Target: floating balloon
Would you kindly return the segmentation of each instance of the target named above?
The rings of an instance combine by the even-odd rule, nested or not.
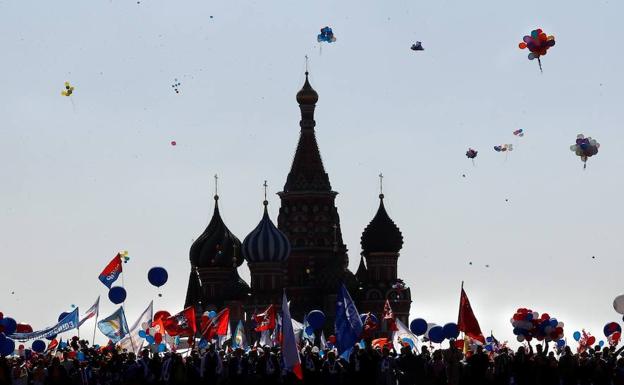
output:
[[[563,338],[564,334],[564,324],[551,316],[547,313],[542,314],[541,317],[538,313],[526,308],[519,308],[510,321],[513,327],[513,333],[524,340],[530,341],[534,338],[540,341],[546,340],[546,342],[557,341]]]
[[[162,310],[157,312],[154,315],[154,321],[157,321],[161,319],[165,319],[170,317],[172,315],[167,311]]]
[[[8,317],[0,319],[0,321],[1,331],[5,333],[6,335],[10,335],[16,332],[17,324],[15,320],[9,317]]]
[[[586,163],[589,157],[596,155],[600,146],[600,143],[590,137],[586,137],[582,134],[577,135],[576,143],[570,146],[570,150],[580,157],[584,164],[583,168],[586,169]],[[623,312],[617,311],[621,314],[624,314]],[[615,308],[615,302],[614,305]]]
[[[410,331],[416,335],[416,336],[420,336],[425,334],[428,328],[428,324],[427,323],[424,319],[419,318],[411,321],[410,326]]]
[[[72,95],[75,88],[75,87],[70,85],[70,83],[66,81],[64,84],[64,88],[65,88],[61,93],[62,96],[64,96],[68,97]]]
[[[605,336],[608,337],[614,333],[616,332],[620,332],[620,334],[622,330],[621,327],[618,323],[614,322],[609,322],[611,323],[608,323],[604,326],[603,331]]]
[[[7,356],[13,354],[15,350],[15,345],[14,341],[8,338],[6,338],[1,342],[0,343],[0,355],[3,356]]]
[[[416,51],[424,51],[424,49],[421,42],[420,41],[416,41],[411,47],[411,50]]]
[[[63,319],[68,315],[71,314],[67,312],[63,312],[58,316],[58,320],[56,321],[60,322]]]
[[[46,344],[44,341],[40,340],[35,340],[32,344],[32,350],[38,353],[40,353],[44,352],[46,348]]]
[[[501,144],[503,145],[494,146],[494,150],[497,152],[505,152],[509,151],[509,152],[513,151],[513,144]]]
[[[524,136],[524,132],[523,129],[520,129],[513,131],[513,135],[520,137],[523,137]]]
[[[207,315],[209,319],[215,318],[217,315],[216,311],[212,310],[210,311],[209,311]]]
[[[478,151],[471,148],[470,147],[466,153],[466,157],[472,160],[473,160],[473,164],[474,163],[474,159],[477,157]]]
[[[439,343],[443,342],[445,338],[444,333],[443,327],[439,326],[435,326],[430,329],[428,333],[428,337],[431,341],[435,343]]]
[[[573,337],[575,341],[579,341],[581,338],[581,333],[579,331],[575,331],[573,334]]]
[[[336,38],[333,33],[332,28],[331,28],[327,26],[322,28],[321,29],[320,31],[321,33],[317,35],[317,41],[320,43],[324,42],[329,43],[335,42]]]
[[[318,330],[322,329],[324,325],[326,318],[325,314],[322,311],[318,310],[313,310],[308,313],[307,320],[309,324],[313,329]]]
[[[110,289],[108,295],[109,298],[112,303],[117,304],[123,303],[125,300],[127,295],[126,291],[123,287],[115,286]]]
[[[33,331],[32,325],[19,323],[16,325],[16,333],[32,333]]]
[[[148,275],[148,279],[150,283],[154,286],[159,287],[163,286],[167,281],[168,279],[168,274],[166,270],[164,268],[160,267],[154,267],[149,270]]]
[[[459,332],[458,325],[454,323],[448,323],[443,326],[443,334],[446,339],[455,339],[459,336]]]
[[[170,142],[171,146],[176,146],[177,144],[177,142],[176,141],[172,141]]]
[[[180,93],[179,88],[181,85],[181,84],[176,77],[174,80],[174,82],[171,86],[177,95],[178,94]]]
[[[537,59],[539,66],[541,72],[542,68],[540,57],[546,54],[549,48],[555,45],[555,39],[553,35],[548,35],[538,28],[538,29],[532,31],[531,34],[523,37],[523,41],[518,45],[520,49],[524,49],[528,48],[530,52],[527,59],[532,60]]]

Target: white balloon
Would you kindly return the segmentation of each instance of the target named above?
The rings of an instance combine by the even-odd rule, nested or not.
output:
[[[624,294],[616,297],[613,302],[613,306],[616,312],[624,315]]]
[[[145,322],[141,324],[142,329],[144,330],[148,330],[150,326],[150,323],[146,322]]]

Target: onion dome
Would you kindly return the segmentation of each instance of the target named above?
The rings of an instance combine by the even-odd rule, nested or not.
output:
[[[385,209],[383,202],[384,194],[379,194],[380,204],[376,214],[364,231],[361,237],[361,245],[363,253],[380,252],[399,252],[403,244],[403,238],[400,230],[388,215]]]
[[[265,199],[264,203],[264,213],[260,222],[256,227],[244,240],[242,249],[244,257],[249,263],[268,262],[284,262],[288,257],[291,250],[291,245],[286,235],[278,229],[270,219],[267,208],[268,203]]]
[[[202,234],[196,240],[192,245],[190,251],[190,261],[193,266],[202,268],[211,267],[237,267],[242,264],[243,258],[240,252],[241,246],[241,242],[225,225],[220,215],[218,205],[218,195],[215,195],[215,206],[213,215],[210,222]]]
[[[315,105],[318,100],[318,95],[316,91],[312,88],[308,80],[308,73],[309,72],[305,71],[306,79],[304,84],[301,90],[297,93],[296,98],[297,102],[301,105]]]

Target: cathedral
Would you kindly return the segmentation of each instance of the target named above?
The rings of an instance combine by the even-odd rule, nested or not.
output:
[[[379,207],[374,217],[361,235],[361,258],[355,275],[348,268],[347,248],[343,241],[340,220],[335,200],[338,193],[332,190],[330,181],[322,161],[316,138],[314,112],[319,96],[309,83],[307,71],[306,80],[296,97],[301,112],[300,135],[291,168],[282,191],[278,193],[281,203],[276,226],[269,216],[265,198],[263,211],[259,224],[241,241],[225,225],[219,213],[218,195],[214,195],[214,210],[210,223],[190,248],[190,274],[185,307],[193,306],[198,314],[229,307],[231,320],[248,320],[252,314],[262,312],[271,304],[279,307],[284,288],[290,301],[290,310],[293,318],[301,321],[308,312],[315,309],[322,310],[327,317],[326,329],[333,329],[336,297],[339,286],[344,283],[354,300],[360,313],[372,312],[381,320],[385,302],[389,301],[396,317],[407,325],[411,301],[410,290],[397,275],[398,260],[403,243],[403,234],[384,209],[383,194],[379,194]],[[237,268],[247,262],[252,279],[249,284],[240,277]]]

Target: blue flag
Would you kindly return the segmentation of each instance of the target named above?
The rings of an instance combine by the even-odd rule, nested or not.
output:
[[[355,344],[360,338],[363,329],[363,325],[355,304],[343,283],[341,286],[337,296],[335,323],[336,346],[340,355],[351,350]]]
[[[70,313],[68,313],[65,317],[58,321],[56,325],[42,330],[29,333],[15,333],[8,336],[12,339],[20,341],[25,341],[35,339],[45,338],[60,334],[73,329],[77,328],[79,324],[78,308],[76,308]]]
[[[123,307],[120,307],[118,310],[108,317],[98,322],[97,326],[103,334],[109,338],[112,342],[116,344],[118,342],[129,333],[126,319]]]

